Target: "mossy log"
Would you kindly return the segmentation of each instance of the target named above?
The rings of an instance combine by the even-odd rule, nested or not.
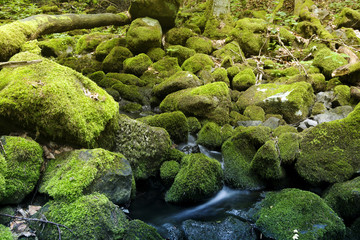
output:
[[[93,14],[83,15],[75,14],[53,15],[39,15],[33,16],[4,25],[0,27],[0,61],[6,61],[20,50],[22,45],[27,41],[35,39],[42,35],[47,34],[63,32],[78,29],[86,29],[111,25],[116,25],[118,26],[128,24],[130,21],[130,16],[123,13],[115,14],[106,13],[104,14]]]

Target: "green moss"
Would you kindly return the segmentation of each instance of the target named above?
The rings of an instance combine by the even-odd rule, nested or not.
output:
[[[230,119],[230,124],[233,126],[238,126],[238,121],[246,121],[250,120],[249,117],[247,117],[243,115],[236,111],[231,111],[229,115]]]
[[[166,50],[168,56],[175,57],[177,58],[180,65],[182,65],[185,60],[191,57],[196,54],[196,51],[193,49],[188,48],[180,45],[171,45],[173,46],[169,46]]]
[[[119,80],[113,78],[107,77],[104,78],[97,84],[101,87],[106,88],[110,88],[114,85],[120,82],[119,81]]]
[[[165,55],[165,51],[161,48],[152,48],[148,50],[146,54],[147,55],[150,57],[151,61],[155,62],[161,60]]]
[[[75,46],[75,42],[74,38],[70,37],[66,37],[62,38],[56,38],[43,41],[39,42],[38,45],[41,49],[41,55],[47,57],[63,57],[68,56],[70,52],[71,53],[74,46]]]
[[[324,104],[320,102],[316,102],[313,107],[312,110],[312,115],[316,115],[320,114],[325,113],[326,109],[325,105]]]
[[[137,103],[130,103],[132,102],[128,103],[124,105],[120,106],[120,110],[123,111],[132,113],[130,112],[137,112],[142,110],[142,105]]]
[[[330,187],[330,189],[325,193],[324,198],[325,201],[338,215],[347,220],[352,220],[359,216],[360,212],[360,207],[358,203],[360,199],[359,193],[360,189],[360,177],[353,179],[353,180],[341,183],[337,183]]]
[[[221,131],[221,127],[215,123],[211,122],[208,122],[203,126],[198,134],[197,143],[206,147],[210,149],[220,149],[221,146],[223,142],[222,139]]]
[[[189,127],[189,131],[191,134],[195,134],[199,132],[201,128],[201,124],[197,118],[195,117],[188,117],[187,119]]]
[[[187,47],[194,50],[198,53],[209,54],[212,52],[212,44],[211,40],[201,37],[195,36],[187,39],[186,43],[186,47]]]
[[[178,203],[185,202],[194,202],[202,200],[205,198],[209,197],[221,189],[222,185],[223,174],[220,163],[216,160],[199,153],[200,154],[191,154],[186,156],[182,159],[180,171],[176,176],[173,184],[169,190],[166,194],[165,199],[168,202],[174,202]]]
[[[187,120],[185,116],[182,112],[178,111],[174,112],[166,113],[163,113],[158,115],[150,116],[145,117],[137,119],[138,120],[155,127],[161,127],[165,129],[169,134],[172,140],[177,143],[183,142],[187,142],[189,127]]]
[[[345,65],[348,63],[346,59],[341,55],[337,53],[333,52],[329,49],[328,48],[324,48],[319,51],[315,56],[314,60],[313,61],[313,65],[319,67],[324,75],[328,78],[331,78],[331,74],[333,71],[341,66]]]
[[[264,110],[260,107],[254,105],[250,105],[248,106],[247,106],[243,113],[245,117],[247,117],[251,120],[265,121],[265,114]]]
[[[277,180],[282,178],[285,176],[285,172],[280,165],[281,165],[281,160],[276,146],[274,140],[268,140],[264,145],[259,148],[251,162],[250,169],[259,175],[261,179],[270,180]]]
[[[171,150],[170,148],[166,155],[166,160],[169,161],[175,161],[179,163],[180,163],[182,159],[186,154],[183,152],[175,148],[171,148]]]
[[[168,31],[165,36],[165,42],[171,45],[180,45],[185,46],[187,39],[196,35],[191,29],[183,27],[179,27],[181,28],[173,28]]]
[[[132,173],[129,163],[122,154],[109,152],[103,149],[93,149],[91,150],[76,150],[59,156],[54,160],[50,161],[48,165],[41,184],[39,190],[42,193],[47,193],[56,200],[60,200],[73,201],[85,194],[95,191],[105,194],[108,198],[117,203],[126,203],[130,198]],[[121,178],[127,178],[127,184],[121,184],[119,180],[119,187],[124,189],[123,190],[122,194],[120,188],[118,193],[114,193],[105,187],[104,182],[103,184],[99,183],[99,179],[105,182],[108,181],[106,184],[115,186],[110,181],[115,181]]]
[[[3,226],[5,225],[0,224],[0,235],[2,240],[14,240],[15,238],[13,236],[11,231],[9,227]]]
[[[316,93],[318,92],[325,91],[327,83],[323,74],[310,74],[307,76],[300,74],[296,75],[294,75],[285,81],[283,81],[283,83],[292,84],[290,83],[300,82],[302,81],[307,82],[311,84],[313,88]]]
[[[112,239],[123,238],[128,227],[128,221],[125,214],[121,211],[119,207],[111,202],[106,196],[95,192],[94,194],[83,196],[71,203],[58,201],[51,201],[44,205],[34,217],[40,218],[44,215],[48,221],[55,222],[66,226],[73,231],[71,232],[66,229],[61,229],[61,238],[65,240],[76,239]],[[30,226],[36,230],[39,238],[44,239],[53,239],[58,238],[58,230],[56,226],[50,224],[43,227],[34,222]]]
[[[139,89],[137,86],[131,85],[127,85],[120,82],[118,82],[111,87],[119,92],[121,97],[127,100],[136,102],[141,104],[143,101],[143,97],[141,93],[140,94]]]
[[[124,240],[163,240],[163,239],[156,230],[155,228],[141,221],[142,220],[136,220],[129,221],[128,228],[125,235]]]
[[[232,66],[226,69],[227,71],[228,76],[232,81],[234,77],[240,72],[240,68],[237,66]]]
[[[297,129],[295,127],[288,125],[282,125],[278,127],[273,131],[273,136],[278,137],[282,136],[281,135],[281,134],[286,133],[298,133]]]
[[[123,68],[123,63],[125,59],[133,57],[133,55],[128,48],[123,47],[119,46],[115,46],[105,58],[102,64],[102,67],[105,72],[118,72],[122,70]]]
[[[229,88],[230,86],[230,81],[227,75],[227,73],[226,69],[222,68],[217,68],[212,72],[212,76],[216,82],[224,82],[226,83]]]
[[[266,24],[264,20],[260,19],[249,19],[251,20],[245,18],[238,21],[236,28],[231,32],[231,39],[237,40],[241,48],[246,56],[258,55],[260,51],[265,52],[268,48],[268,42],[266,41],[262,32],[266,29]]]
[[[333,106],[339,106],[350,105],[350,87],[346,85],[338,85],[334,87],[334,98],[332,102]]]
[[[195,74],[199,71],[203,69],[207,66],[209,66],[214,67],[214,63],[210,57],[208,55],[200,53],[198,53],[193,56],[184,61],[184,62],[181,67],[184,71],[189,71]]]
[[[326,90],[329,91],[333,90],[335,86],[336,87],[338,85],[342,85],[342,82],[338,79],[340,78],[334,78],[330,79],[327,83],[327,85]]]
[[[360,25],[358,21],[360,20],[360,13],[357,11],[353,9],[349,8],[343,8],[340,14],[336,20],[335,20],[334,24],[337,25],[337,28],[346,27],[357,29],[358,29]]]
[[[117,46],[125,46],[125,39],[123,38],[114,38],[100,43],[96,48],[94,53],[97,60],[102,61],[104,60],[106,56],[110,53],[113,48]]]
[[[145,81],[148,84],[152,84],[160,83],[166,78],[171,76],[177,72],[181,71],[177,58],[171,57],[165,57],[160,60],[154,63],[150,66],[150,69],[145,72],[141,77],[141,79]]]
[[[105,88],[105,91],[111,96],[112,96],[115,101],[119,101],[120,99],[120,95],[118,91],[112,88]]]
[[[96,47],[102,42],[110,39],[115,36],[111,34],[101,33],[90,33],[92,34],[85,35],[80,38],[77,43],[75,48],[75,52],[78,54],[95,51]]]
[[[248,88],[256,83],[256,78],[251,68],[246,68],[238,73],[236,76],[234,76],[232,83],[233,89],[241,91],[248,89]]]
[[[105,78],[105,73],[102,71],[98,71],[87,75],[87,77],[99,85],[99,84],[101,81],[102,80]]]
[[[282,163],[286,164],[290,164],[294,163],[300,151],[300,146],[299,146],[301,138],[302,137],[298,134],[293,132],[285,132],[279,136],[278,144],[278,148],[280,152],[280,157],[282,161]]]
[[[203,35],[210,38],[211,39],[224,39],[228,36],[229,36],[234,26],[234,24],[232,20],[233,18],[229,15],[224,15],[218,18],[212,17],[211,17],[207,20],[204,31]]]
[[[233,127],[229,124],[224,124],[226,125],[222,126],[221,131],[222,143],[223,143],[233,135],[234,131]]]
[[[152,63],[150,57],[143,53],[140,54],[134,57],[125,59],[123,63],[123,66],[125,73],[129,73],[133,74],[137,76],[141,76],[148,68]]]
[[[343,31],[344,29],[346,36],[346,41],[348,45],[358,45],[360,44],[360,40],[357,36],[353,28],[342,28]]]
[[[244,58],[244,54],[241,49],[239,45],[236,41],[233,41],[227,44],[223,47],[218,50],[214,51],[212,55],[215,56],[215,57],[223,60],[224,59],[227,57],[230,57],[234,62],[239,63],[237,62],[242,62],[245,57]]]
[[[171,186],[174,181],[174,180],[180,169],[180,165],[178,162],[174,161],[167,161],[163,163],[160,169],[160,175],[161,179],[167,186]]]
[[[14,216],[15,214],[15,209],[13,207],[7,206],[3,206],[5,207],[0,207],[0,212],[1,214],[5,214]],[[11,222],[13,218],[4,216],[0,216],[0,224],[8,226],[10,222]],[[5,183],[2,184],[4,184],[3,186],[5,187]]]
[[[345,226],[341,219],[336,214],[325,202],[325,201],[313,193],[296,189],[285,189],[277,193],[268,193],[265,198],[260,204],[261,208],[255,215],[256,220],[255,224],[260,230],[264,236],[276,239],[292,239],[296,232],[299,239],[344,239],[345,231]]]
[[[292,44],[296,39],[295,35],[289,31],[289,30],[284,27],[280,27],[279,31],[279,35],[283,42],[288,43],[286,44],[292,45]]]
[[[132,74],[120,73],[108,73],[107,72],[106,77],[119,80],[121,82],[124,84],[129,85],[133,85],[137,86],[142,87],[146,85],[146,82],[144,81]]]

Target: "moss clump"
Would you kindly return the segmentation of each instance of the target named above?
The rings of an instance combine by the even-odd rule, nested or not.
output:
[[[223,142],[222,139],[221,131],[221,127],[220,126],[213,122],[208,122],[203,126],[198,134],[197,143],[202,145],[211,149],[220,149],[221,146]]]
[[[131,58],[127,58],[123,63],[123,66],[125,73],[129,73],[133,74],[137,76],[141,76],[148,68],[152,63],[150,57],[143,53]]]
[[[227,44],[223,47],[218,50],[215,51],[211,54],[217,58],[224,60],[226,57],[230,57],[233,61],[237,63],[242,62],[245,57],[244,58],[244,54],[241,49],[239,45],[236,41],[233,41]]]
[[[60,58],[68,56],[72,51],[73,48],[75,44],[75,42],[74,38],[70,37],[65,37],[63,38],[56,38],[43,41],[39,42],[38,45],[41,49],[41,55],[47,57],[60,57]]]
[[[187,39],[196,35],[191,29],[183,27],[179,27],[181,28],[173,28],[168,31],[165,35],[165,42],[171,45],[180,45],[185,46]]]
[[[334,98],[332,102],[332,106],[334,107],[339,106],[350,105],[350,87],[346,85],[339,85],[334,87]]]
[[[302,81],[307,82],[311,84],[313,88],[315,93],[322,92],[320,91],[325,91],[327,84],[325,77],[323,74],[310,74],[306,77],[305,75],[299,74],[291,77],[285,81],[281,81],[284,83],[291,84],[291,83],[300,82]]]
[[[279,137],[282,135],[280,134],[287,133],[298,133],[297,129],[295,127],[288,125],[282,125],[278,127],[273,131],[273,136],[275,137]]]
[[[180,165],[178,162],[174,161],[167,161],[163,163],[160,169],[160,175],[161,179],[167,186],[171,186],[174,181],[174,180],[180,169]]]
[[[264,110],[260,107],[253,105],[249,105],[251,106],[247,106],[243,113],[246,118],[247,116],[250,120],[265,121],[265,114]]]
[[[195,74],[201,70],[207,67],[207,66],[214,67],[214,63],[210,57],[208,55],[200,53],[198,53],[193,56],[184,61],[184,62],[181,67],[184,71],[189,71]]]
[[[328,48],[324,48],[319,51],[318,52],[315,56],[315,57],[313,61],[313,65],[320,68],[325,77],[329,79],[331,78],[331,74],[333,71],[341,66],[345,65],[348,63],[346,59],[341,55],[337,53],[333,52],[329,49]]]
[[[161,83],[164,79],[171,76],[177,72],[181,71],[182,70],[179,65],[178,62],[177,58],[171,57],[165,57],[160,60],[156,62],[151,65],[149,70],[145,71],[145,72],[141,77],[141,79],[145,81],[147,84],[151,84],[152,85],[157,83]]]
[[[136,102],[141,104],[143,101],[143,97],[141,93],[139,92],[139,88],[136,86],[132,85],[128,85],[124,84],[121,82],[117,82],[116,84],[112,85],[112,88],[118,91],[121,97],[127,100]]]
[[[336,183],[325,193],[324,198],[325,202],[341,217],[347,220],[353,220],[360,215],[360,207],[358,204],[360,198],[359,194],[360,190],[360,177],[353,179],[353,180],[341,183]]]
[[[223,174],[220,163],[216,160],[208,157],[203,154],[199,153],[200,154],[191,154],[186,156],[182,159],[180,171],[176,176],[173,184],[166,194],[165,199],[168,202],[173,202],[177,203],[186,202],[194,202],[202,200],[205,198],[209,197],[221,189],[222,185]]]
[[[292,239],[295,234],[294,230],[300,239],[344,239],[345,233],[345,226],[341,219],[336,214],[325,202],[325,201],[313,193],[296,189],[285,189],[277,193],[268,193],[265,198],[260,204],[260,209],[255,215],[256,225],[260,230],[264,236],[276,239]]]
[[[126,47],[116,46],[110,52],[105,58],[102,64],[103,71],[108,72],[118,72],[122,70],[123,68],[123,62],[128,58],[134,57],[131,51],[127,48]]]
[[[149,56],[152,62],[156,62],[162,59],[165,55],[165,51],[161,48],[152,48],[148,50],[146,54],[147,55]]]
[[[124,46],[126,45],[125,40],[124,38],[115,38],[102,42],[96,47],[95,52],[95,56],[98,61],[103,61],[105,58],[111,51],[114,47],[119,46]]]
[[[4,136],[0,139],[4,147],[6,154],[5,159],[2,155],[0,158],[0,165],[2,168],[0,171],[0,180],[2,184],[0,188],[0,204],[15,204],[19,203],[24,199],[26,195],[32,192],[40,176],[40,169],[43,163],[42,153],[43,154],[41,146],[32,140],[19,137],[10,137]]]
[[[229,115],[230,119],[230,124],[233,126],[238,126],[238,121],[246,121],[250,120],[249,118],[243,115],[238,112],[234,111],[231,111]]]
[[[280,157],[282,161],[282,163],[286,164],[290,164],[294,163],[300,151],[300,143],[301,137],[299,134],[292,132],[288,132],[281,134],[279,137],[278,143],[278,147],[280,152]]]
[[[247,68],[241,71],[235,76],[234,77],[232,81],[232,86],[234,90],[243,91],[247,89],[256,83],[256,78],[251,68]]]
[[[133,21],[132,22],[127,32],[126,37],[127,45],[130,50],[135,53],[143,53],[147,52],[150,48],[157,48],[161,47],[162,30],[158,20],[153,19],[148,17],[146,18],[138,18]]]
[[[218,18],[212,17],[211,17],[207,20],[204,31],[203,35],[210,38],[211,39],[223,39],[230,35],[231,31],[232,30],[234,26],[233,19],[230,15],[224,15]]]
[[[234,134],[234,130],[232,126],[229,124],[224,124],[226,125],[222,126],[221,130],[222,142],[223,143],[228,139]]]
[[[337,28],[346,27],[355,29],[359,29],[360,27],[360,22],[359,24],[360,18],[360,13],[357,11],[353,9],[349,8],[343,8],[339,16],[334,23],[336,26],[337,24]]]
[[[239,73],[240,73],[240,68],[237,66],[232,66],[226,69],[227,71],[227,72],[229,79],[233,80],[234,77]]]
[[[55,222],[66,226],[73,231],[71,232],[65,229],[61,233],[61,238],[65,240],[76,239],[107,239],[107,240],[120,238],[121,240],[125,235],[128,225],[128,221],[125,215],[118,206],[114,204],[104,195],[95,192],[94,194],[83,196],[70,203],[69,202],[51,201],[44,205],[34,216],[36,218],[40,218],[44,215],[48,221]],[[30,226],[35,229],[40,239],[53,239],[58,238],[58,228],[54,225],[47,225],[43,228],[35,222]]]
[[[273,140],[268,140],[264,145],[259,148],[251,162],[250,169],[259,175],[261,179],[270,180],[277,180],[282,178],[286,175],[284,169],[280,166],[281,164],[279,153]]]
[[[193,49],[188,48],[180,45],[173,45],[166,48],[167,55],[172,56],[170,57],[175,57],[177,58],[180,65],[182,65],[185,60],[195,55],[196,53],[197,52]]]
[[[142,110],[142,105],[140,104],[130,102],[120,106],[120,110],[126,112],[132,113],[133,112],[138,112]]]
[[[197,118],[195,117],[188,117],[187,119],[189,127],[189,131],[191,134],[195,134],[199,132],[201,128],[201,124]]]
[[[147,240],[163,240],[163,239],[156,230],[155,228],[141,221],[136,219],[129,222],[128,227],[128,228],[125,235],[124,240],[136,240],[140,239]]]
[[[124,84],[129,85],[133,85],[137,86],[142,87],[146,85],[146,82],[142,80],[136,76],[132,74],[120,73],[108,73],[107,72],[106,77],[118,80]]]
[[[222,68],[217,68],[211,73],[213,74],[211,74],[214,79],[214,81],[219,82],[225,82],[229,88],[230,86],[230,81],[227,75],[227,73],[226,69]]]
[[[235,135],[227,140],[222,146],[222,150],[224,161],[224,174],[226,183],[233,187],[238,188],[253,189],[257,189],[262,188],[263,184],[257,176],[250,170],[251,162],[259,148],[270,139],[271,128],[260,126],[258,127],[249,127],[242,130],[236,131]]]
[[[90,33],[92,34],[85,35],[80,38],[77,43],[75,48],[75,52],[78,54],[95,51],[96,47],[102,42],[110,39],[114,37],[115,36],[111,34],[97,33]]]
[[[87,75],[87,77],[93,81],[97,84],[98,84],[98,86],[101,81],[102,80],[105,78],[105,73],[102,71],[98,71]]]
[[[316,115],[320,114],[325,113],[326,109],[327,110],[324,104],[320,102],[316,102],[313,107],[312,110],[312,115]]]
[[[3,206],[5,207],[0,207],[0,212],[1,214],[5,214],[14,216],[15,214],[15,208],[13,208],[9,206]],[[8,226],[10,222],[11,222],[13,218],[4,216],[0,216],[0,224],[7,226]],[[3,186],[5,187],[5,183]]]
[[[158,115],[150,116],[149,116],[137,119],[138,120],[155,127],[161,127],[165,129],[169,134],[172,140],[177,143],[183,142],[187,142],[189,128],[187,120],[185,116],[182,112],[178,111],[174,111],[176,112],[164,113]]]
[[[0,235],[2,240],[13,240],[14,238],[11,231],[9,227],[3,226],[5,225],[0,224]]]
[[[119,81],[119,80],[113,78],[107,77],[104,78],[97,84],[101,87],[106,88],[110,88],[114,85],[120,82]]]
[[[212,52],[212,43],[210,39],[208,39],[201,37],[195,36],[187,39],[186,43],[186,47],[187,47],[194,50],[198,53],[209,54]]]
[[[118,91],[112,88],[105,88],[105,91],[111,96],[112,96],[115,101],[119,101],[120,99],[120,95]]]

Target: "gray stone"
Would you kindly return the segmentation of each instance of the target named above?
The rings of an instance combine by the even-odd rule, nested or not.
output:
[[[268,118],[263,124],[262,122],[262,126],[264,126],[269,127],[273,129],[277,128],[280,124],[280,119],[275,117],[272,117]]]
[[[237,122],[238,126],[242,126],[246,127],[253,126],[258,126],[262,124],[262,121],[249,120],[247,121],[239,121]]]

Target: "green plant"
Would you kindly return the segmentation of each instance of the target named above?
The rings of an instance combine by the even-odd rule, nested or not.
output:
[[[32,1],[26,0],[17,0],[13,1],[9,0],[1,0],[0,3],[0,19],[5,19],[16,20],[25,18],[34,15],[38,14],[42,12],[35,3],[30,2]]]

